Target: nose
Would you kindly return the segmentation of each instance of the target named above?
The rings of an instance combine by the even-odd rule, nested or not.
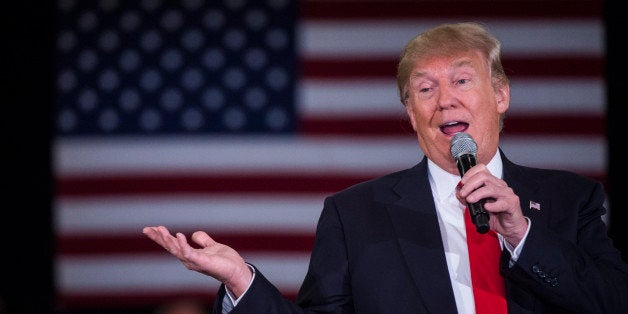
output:
[[[457,99],[454,92],[454,88],[448,84],[440,84],[437,93],[437,104],[440,110],[443,110],[457,106]]]

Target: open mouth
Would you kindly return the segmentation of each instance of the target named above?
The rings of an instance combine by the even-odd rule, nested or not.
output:
[[[440,131],[447,135],[452,135],[459,132],[463,132],[467,130],[469,125],[468,123],[460,122],[450,122],[440,126]]]

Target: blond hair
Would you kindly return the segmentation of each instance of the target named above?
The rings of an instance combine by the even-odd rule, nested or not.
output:
[[[408,96],[407,86],[411,70],[418,59],[441,55],[452,55],[461,51],[478,50],[485,56],[490,67],[490,71],[494,87],[502,86],[510,83],[506,75],[501,62],[501,45],[498,39],[489,33],[486,28],[480,24],[472,22],[465,22],[463,23],[454,23],[444,24],[428,30],[415,37],[406,44],[402,52],[397,68],[397,82],[400,100],[403,104]]]

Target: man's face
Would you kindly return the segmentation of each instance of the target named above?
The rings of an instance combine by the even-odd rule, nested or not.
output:
[[[478,162],[487,164],[497,150],[499,137],[499,116],[507,110],[509,105],[509,86],[504,86],[494,89],[491,80],[489,66],[479,51],[467,51],[451,56],[443,56],[437,55],[419,60],[415,63],[407,85],[408,97],[405,102],[406,109],[417,136],[421,148],[425,155],[442,168],[453,174],[458,174],[455,162],[450,154],[450,141],[454,134],[463,131],[469,133],[478,145]]]

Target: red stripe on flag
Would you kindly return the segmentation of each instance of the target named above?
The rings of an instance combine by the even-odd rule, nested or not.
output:
[[[399,136],[413,134],[413,130],[407,119],[395,118],[389,118],[357,117],[349,119],[337,119],[325,116],[326,117],[307,117],[300,122],[300,132],[308,135],[327,136],[347,135],[354,136]],[[549,134],[556,135],[584,135],[605,136],[606,118],[602,116],[577,116],[573,115],[549,116],[536,115],[534,116],[507,116],[504,122],[504,132],[509,135],[545,135]]]
[[[191,193],[217,194],[226,195],[230,194],[257,193],[291,192],[300,193],[331,193],[341,190],[359,182],[371,179],[377,174],[356,176],[309,175],[298,173],[284,176],[266,175],[250,175],[246,176],[232,175],[207,175],[199,174],[195,176],[185,175],[124,175],[103,177],[93,176],[67,176],[57,179],[57,197],[68,197],[110,195],[161,195]],[[605,183],[606,173],[580,173]]]
[[[138,230],[136,235],[125,234],[118,234],[80,235],[62,236],[57,238],[57,252],[65,256],[78,255],[136,254],[145,253],[166,253],[161,247],[146,237]],[[314,233],[294,232],[280,234],[259,232],[255,233],[220,233],[212,232],[211,237],[221,243],[225,243],[240,252],[291,252],[306,253],[310,251],[314,242]],[[178,232],[182,232],[188,236],[199,229],[189,230],[174,230]]]
[[[164,195],[182,193],[218,193],[223,195],[247,193],[303,192],[310,193],[328,193],[343,189],[355,183],[373,178],[374,174],[370,175],[364,174],[352,176],[330,175],[310,175],[300,174],[274,175],[270,174],[264,175],[255,174],[227,175],[163,175],[154,173],[150,175],[129,175],[98,177],[98,175],[89,175],[65,176],[57,179],[57,196],[61,197],[86,195],[87,196],[110,195],[155,194]]]
[[[138,288],[135,291],[116,294],[101,293],[97,295],[87,293],[57,294],[57,298],[62,299],[65,307],[75,310],[90,308],[105,309],[113,309],[121,307],[130,308],[141,308],[148,307],[152,309],[157,305],[172,301],[184,299],[196,299],[210,307],[216,299],[216,291],[204,289],[189,289],[178,287],[168,289],[164,287],[165,290],[160,290],[160,292],[144,292]],[[283,289],[281,292],[284,297],[291,300],[296,300],[298,289]]]
[[[604,61],[602,57],[592,56],[557,56],[555,57],[504,57],[503,64],[506,74],[512,77],[596,77],[603,78]],[[396,77],[396,59],[388,59],[376,58],[364,59],[356,58],[345,60],[318,58],[308,58],[302,62],[302,75],[308,79],[361,78],[385,77],[392,78]]]
[[[303,18],[310,19],[340,19],[344,20],[359,19],[408,18],[414,19],[423,18],[445,17],[449,18],[476,17],[490,18],[496,16],[503,18],[523,18],[527,19],[538,18],[577,18],[598,17],[603,14],[603,2],[598,0],[586,1],[555,0],[551,1],[528,1],[524,0],[494,1],[488,0],[463,2],[465,1],[441,1],[437,0],[427,1],[391,0],[393,1],[304,1],[300,11]]]

